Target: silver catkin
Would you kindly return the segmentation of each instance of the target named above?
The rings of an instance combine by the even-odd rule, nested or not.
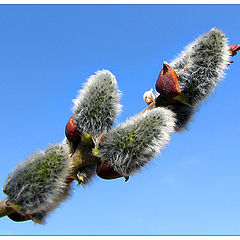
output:
[[[98,137],[102,132],[107,131],[111,128],[117,116],[121,109],[121,105],[119,103],[121,95],[118,89],[117,83],[114,75],[110,71],[104,70],[103,71],[99,71],[94,75],[90,76],[87,82],[83,85],[83,89],[79,91],[79,94],[77,98],[73,100],[74,104],[73,109],[73,117],[77,127],[81,132],[87,133],[94,137]]]
[[[164,108],[156,108],[137,115],[108,132],[97,147],[98,156],[107,160],[110,166],[116,171],[123,175],[131,175],[139,171],[144,166],[163,149],[170,139],[170,134],[174,129],[175,120],[173,112]]]
[[[202,102],[208,95],[212,93],[219,82],[224,76],[224,72],[228,66],[229,62],[230,55],[229,51],[228,42],[221,30],[214,28],[197,38],[195,41],[188,45],[182,53],[177,58],[173,60],[170,64],[173,68],[178,76],[179,84],[181,91],[190,105],[195,106]]]
[[[56,208],[60,203],[67,198],[70,193],[70,185],[66,183],[66,180],[69,175],[70,167],[69,152],[66,144],[57,144],[55,145],[50,145],[44,152],[40,151],[36,152],[22,163],[18,164],[9,176],[4,186],[3,192],[8,195],[9,202],[19,209],[16,210],[22,214],[28,214],[33,215],[33,220],[38,223],[43,223],[45,218],[49,212]]]

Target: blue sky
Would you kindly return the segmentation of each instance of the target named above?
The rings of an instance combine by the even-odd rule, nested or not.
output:
[[[115,75],[123,95],[120,103],[125,106],[116,123],[122,122],[147,106],[142,98],[143,93],[153,87],[161,69],[163,61],[170,61],[190,42],[200,35],[215,26],[222,29],[232,44],[240,44],[239,17],[240,5],[0,5],[0,81],[1,131],[0,148],[1,155],[0,186],[4,183],[8,175],[16,164],[38,149],[44,149],[51,143],[61,142],[64,137],[64,127],[71,115],[72,99],[77,95],[77,91],[89,76],[98,70],[108,69]],[[154,159],[141,173],[134,175],[126,184],[122,178],[110,181],[97,178],[84,189],[75,185],[72,197],[61,205],[61,207],[51,214],[44,226],[34,224],[30,221],[22,223],[15,223],[6,217],[0,219],[0,234],[31,235],[52,234],[85,235],[131,235],[230,234],[240,234],[240,194],[239,190],[240,178],[239,171],[240,163],[239,144],[240,126],[239,122],[240,114],[239,80],[240,54],[234,57],[234,63],[230,67],[215,94],[202,105],[188,131],[180,134],[173,134],[171,142],[158,158]],[[0,199],[6,198],[0,191]]]

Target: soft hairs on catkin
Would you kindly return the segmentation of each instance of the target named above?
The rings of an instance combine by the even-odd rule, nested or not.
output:
[[[174,119],[175,114],[170,110],[163,108],[156,108],[151,110],[148,110],[133,117],[124,123],[121,124],[107,133],[97,147],[98,156],[107,160],[110,166],[116,171],[123,175],[131,175],[137,172],[162,150],[170,139],[170,133],[174,131],[175,117]]]
[[[79,131],[87,133],[94,137],[98,137],[102,132],[107,131],[111,128],[117,116],[121,109],[121,105],[119,103],[121,95],[118,89],[117,82],[115,76],[111,72],[106,70],[102,70],[91,76],[83,86],[83,89],[79,91],[79,94],[77,98],[73,100],[74,104],[73,109],[73,117],[76,125]]]
[[[200,36],[194,41],[188,45],[182,53],[169,64],[173,68],[177,75],[181,92],[180,98],[183,98],[185,103],[182,103],[178,101],[170,101],[167,108],[173,111],[176,115],[176,119],[175,132],[181,132],[187,129],[189,123],[199,108],[200,104],[213,92],[220,81],[224,76],[224,71],[228,68],[230,56],[228,42],[221,30],[214,28],[208,32]],[[157,100],[157,105],[163,106],[160,96]]]
[[[214,89],[218,83],[224,76],[224,72],[229,64],[230,53],[229,51],[228,42],[221,30],[214,28],[197,38],[195,41],[188,45],[185,49],[177,58],[170,63],[171,66],[175,71],[178,77],[180,89],[189,104],[194,106],[198,104],[204,100],[208,95],[214,91]]]
[[[33,222],[42,223],[49,212],[56,208],[59,204],[61,202],[67,198],[70,192],[70,186],[67,182],[67,178],[69,175],[70,167],[69,152],[66,144],[57,144],[55,145],[51,145],[44,151],[46,152],[40,151],[36,152],[22,163],[18,164],[9,176],[6,182],[3,190],[8,196],[8,200],[13,208],[15,208],[20,214],[29,214],[33,216]]]

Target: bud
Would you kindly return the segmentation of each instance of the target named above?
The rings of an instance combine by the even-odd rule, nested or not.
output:
[[[65,134],[69,142],[80,142],[81,138],[81,133],[76,127],[76,125],[73,119],[73,115],[69,120],[65,128]]]
[[[230,46],[229,47],[230,56],[234,56],[238,53],[236,52],[240,50],[240,45],[235,44]]]
[[[96,172],[99,177],[106,180],[110,180],[123,177],[124,177],[126,182],[127,180],[128,182],[129,176],[124,176],[117,172],[109,165],[107,160],[105,160],[103,161],[98,164]]]
[[[32,220],[31,216],[27,215],[22,215],[17,212],[15,212],[8,215],[8,217],[12,220],[16,222],[21,222],[25,221]]]
[[[146,105],[149,105],[153,102],[155,101],[156,97],[153,91],[153,89],[149,89],[151,90],[145,92],[143,96],[144,101],[148,104]]]
[[[175,72],[172,67],[170,67],[167,63],[163,63],[163,67],[160,73],[156,83],[156,89],[158,93],[162,96],[169,98],[175,97],[181,94],[181,90],[180,90],[177,76]]]

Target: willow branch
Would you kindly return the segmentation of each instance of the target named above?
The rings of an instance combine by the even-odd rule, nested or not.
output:
[[[74,153],[70,158],[72,163],[71,169],[71,173],[70,178],[75,178],[73,179],[77,180],[77,176],[78,170],[82,167],[93,165],[97,165],[99,163],[100,159],[97,157],[93,156],[92,151],[92,147],[88,145],[79,143],[77,150]],[[142,110],[139,114],[152,109],[156,107],[155,102],[154,100],[152,103],[148,105],[145,109]]]
[[[79,182],[77,175],[80,168],[93,165],[97,165],[99,163],[100,159],[92,154],[92,146],[87,145],[85,144],[79,143],[79,144],[76,150],[71,156],[70,158],[71,162],[71,170],[70,175],[68,179],[69,183],[75,180]],[[14,209],[10,207],[7,203],[8,198],[6,198],[1,201],[0,202],[0,218],[6,216],[16,213],[18,213]],[[152,109],[156,107],[155,104],[155,100],[139,113],[139,114]]]

